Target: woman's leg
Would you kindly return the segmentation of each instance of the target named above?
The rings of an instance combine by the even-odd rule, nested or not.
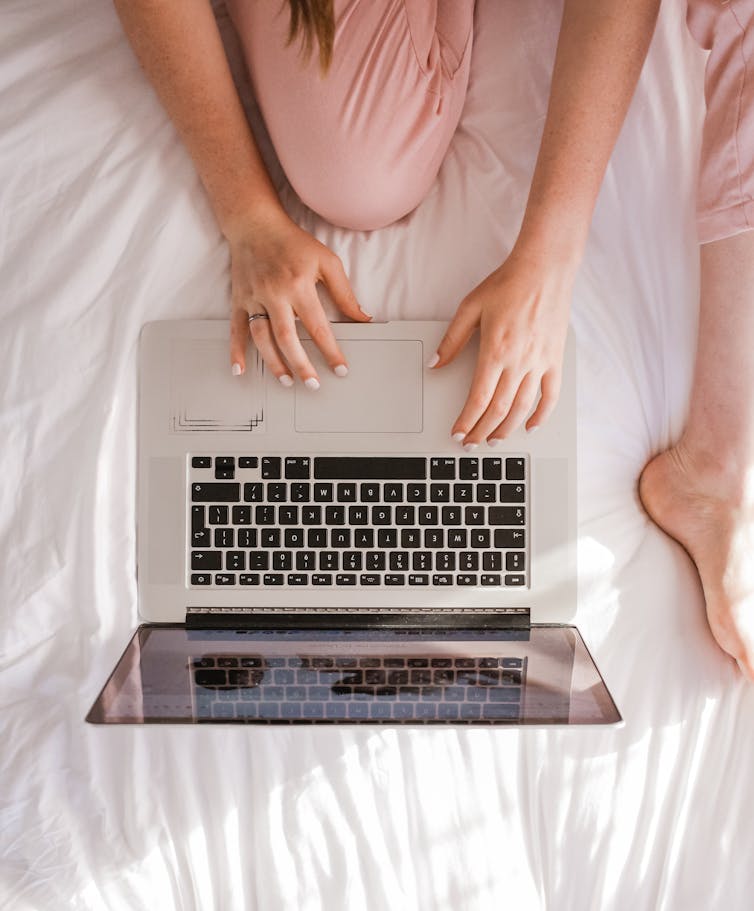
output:
[[[286,49],[289,19],[288,4],[285,0],[229,0],[228,6],[240,36],[255,94],[278,158],[294,190],[307,205],[333,224],[367,231],[394,222],[417,206],[431,187],[457,125],[465,97],[471,53],[474,0],[335,0],[335,31],[332,63],[326,76],[320,76],[317,48],[308,62],[300,58],[298,38]]]
[[[691,12],[697,14],[695,35],[711,50],[706,79],[707,106],[700,181],[701,292],[699,334],[689,418],[679,443],[650,461],[641,475],[639,489],[644,506],[657,524],[686,548],[699,570],[711,629],[720,646],[737,660],[743,671],[754,681],[754,229],[754,110],[754,73],[745,66],[754,67],[754,0],[734,0],[724,5],[703,0]]]

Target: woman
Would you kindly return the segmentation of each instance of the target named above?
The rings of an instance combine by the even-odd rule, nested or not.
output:
[[[431,186],[460,116],[472,47],[472,0],[234,0],[229,5],[241,39],[258,101],[282,165],[300,197],[331,222],[358,229],[380,228],[414,208]],[[688,550],[700,571],[712,630],[721,646],[754,678],[753,579],[747,579],[743,545],[754,528],[754,494],[745,472],[754,459],[754,411],[749,404],[754,375],[749,353],[754,347],[754,247],[752,243],[754,168],[752,80],[746,81],[746,60],[752,60],[753,0],[691,0],[693,32],[712,51],[707,79],[708,113],[699,218],[703,230],[701,335],[689,423],[679,443],[647,464],[639,489],[650,516]],[[565,0],[547,117],[524,218],[517,241],[507,259],[464,298],[430,366],[439,368],[450,362],[478,328],[481,348],[469,396],[449,432],[467,450],[503,439],[524,421],[531,432],[545,420],[557,401],[573,281],[581,259],[598,190],[651,40],[660,0]],[[319,387],[317,372],[298,341],[294,318],[300,318],[337,376],[348,372],[314,288],[321,280],[346,317],[366,321],[337,256],[292,222],[279,202],[246,121],[230,73],[209,0],[115,0],[130,41],[194,159],[232,253],[231,365],[235,374],[243,372],[249,335],[279,382],[292,386],[295,376],[313,390]]]

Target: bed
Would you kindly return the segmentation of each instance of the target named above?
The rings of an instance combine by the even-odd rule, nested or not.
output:
[[[84,724],[84,715],[137,623],[134,512],[137,341],[141,326],[151,319],[224,318],[229,310],[228,254],[188,157],[128,49],[111,5],[100,0],[3,0],[0,35],[0,380],[3,482],[0,488],[0,562],[3,608],[0,692],[0,906],[14,911],[291,909],[539,909],[685,911],[752,907],[754,692],[709,636],[698,577],[685,552],[650,523],[637,498],[636,479],[646,459],[676,437],[686,414],[697,322],[698,276],[693,214],[704,58],[685,31],[683,2],[666,0],[645,71],[604,182],[574,297],[573,321],[579,348],[579,625],[626,720],[622,727],[580,729],[422,729],[100,728]],[[286,185],[262,131],[223,7],[217,10],[242,91],[285,205],[295,218],[342,257],[362,305],[380,319],[450,317],[462,296],[499,263],[516,238],[543,121],[560,9],[546,0],[477,0],[472,74],[464,115],[435,186],[416,212],[372,235],[332,228],[305,209]]]

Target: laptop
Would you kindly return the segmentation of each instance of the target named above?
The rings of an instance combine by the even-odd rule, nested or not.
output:
[[[574,337],[568,335],[559,405],[536,435],[518,429],[499,445],[466,452],[449,437],[452,422],[464,404],[476,362],[476,342],[440,371],[424,368],[448,326],[442,322],[335,323],[333,329],[350,367],[346,378],[334,376],[301,326],[302,345],[319,369],[320,390],[281,386],[251,348],[243,377],[230,375],[227,321],[165,321],[146,324],[140,342],[137,539],[139,626],[86,718],[93,723],[417,724],[615,724],[622,717],[574,623],[576,607],[576,370]]]

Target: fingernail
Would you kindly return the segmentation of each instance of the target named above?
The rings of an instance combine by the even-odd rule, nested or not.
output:
[[[232,368],[232,375],[237,376],[241,375],[243,371],[241,365],[237,363],[233,363]]]
[[[371,320],[372,318],[373,320],[373,316],[362,309],[360,308],[362,315]]]
[[[320,384],[318,380],[313,377],[309,377],[311,378],[306,379],[304,384],[308,388],[312,390],[317,390],[320,388]]]
[[[339,364],[334,368],[334,372],[336,376],[340,377],[344,377],[348,375],[348,370],[347,366],[343,364]]]
[[[440,359],[439,354],[435,352],[426,364],[426,368],[430,369],[436,366]]]
[[[497,438],[492,438],[487,441],[489,446],[494,448],[495,447],[499,446],[503,441],[501,439]]]
[[[294,385],[294,380],[290,375],[284,374],[279,377],[279,381],[284,387],[288,388]]]
[[[465,437],[465,433],[461,432],[457,432],[452,435],[452,440],[456,442],[458,442],[462,441]]]
[[[539,427],[538,426],[534,426],[527,429],[528,434],[529,433],[533,433],[539,429]]]
[[[468,443],[464,444],[463,449],[468,452],[472,451],[479,447],[477,443]]]

